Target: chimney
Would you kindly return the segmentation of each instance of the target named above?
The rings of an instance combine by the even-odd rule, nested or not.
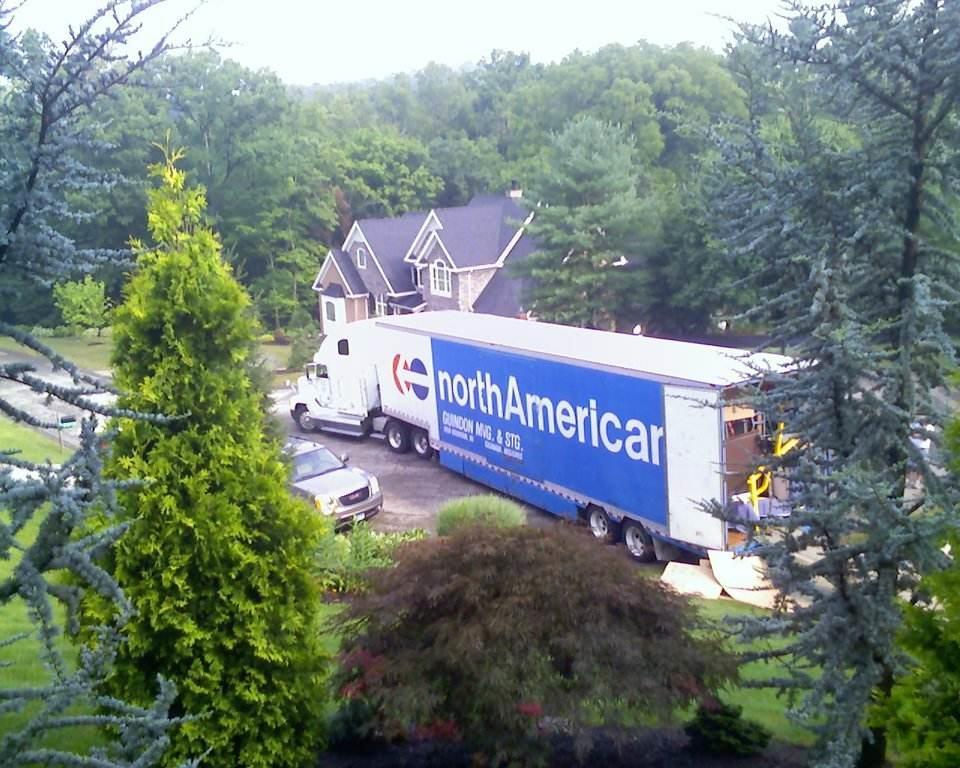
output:
[[[512,199],[518,199],[522,198],[522,190],[518,184],[517,180],[511,180],[510,188],[507,193],[507,196]]]

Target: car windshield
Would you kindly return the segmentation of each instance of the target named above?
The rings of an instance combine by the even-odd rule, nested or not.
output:
[[[342,468],[343,464],[335,455],[325,448],[319,448],[299,454],[294,457],[294,482]]]

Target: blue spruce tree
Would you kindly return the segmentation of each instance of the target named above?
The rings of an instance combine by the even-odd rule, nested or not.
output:
[[[741,81],[751,100],[751,119],[718,132],[719,161],[715,189],[717,227],[730,251],[753,260],[762,300],[752,315],[770,324],[777,344],[787,345],[798,361],[797,370],[756,400],[766,413],[800,438],[800,447],[783,457],[779,469],[789,477],[792,514],[760,548],[776,585],[789,595],[802,597],[794,608],[741,623],[746,639],[786,637],[764,657],[779,657],[787,672],[770,683],[793,692],[793,713],[820,735],[816,765],[840,768],[885,765],[886,734],[873,706],[887,699],[905,660],[894,641],[902,620],[900,597],[911,592],[918,575],[942,566],[942,531],[956,523],[956,489],[917,445],[945,419],[933,394],[954,362],[954,345],[944,330],[944,308],[957,299],[956,134],[960,85],[960,4],[938,0],[849,0],[819,7],[791,1],[789,32],[745,27],[734,63],[742,62]]]

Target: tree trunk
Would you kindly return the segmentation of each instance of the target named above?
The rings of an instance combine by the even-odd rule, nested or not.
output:
[[[861,753],[856,768],[884,768],[889,765],[886,759],[887,747],[887,730],[884,724],[870,726],[870,737],[865,737],[862,742]],[[876,699],[880,702],[886,702],[891,695],[894,683],[894,677],[891,669],[887,668],[875,691]]]

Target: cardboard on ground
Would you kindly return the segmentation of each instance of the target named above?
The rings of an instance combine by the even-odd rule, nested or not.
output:
[[[675,562],[669,562],[660,577],[660,581],[681,594],[698,596],[708,599],[718,599],[722,592],[722,587],[715,579],[709,566],[691,565]]]
[[[766,609],[774,608],[778,593],[767,579],[762,560],[756,557],[738,557],[731,552],[708,551],[709,560],[701,560],[698,566],[672,562],[668,563],[661,576],[660,581],[682,594],[698,596],[708,599],[718,599],[723,592],[735,600]]]
[[[759,557],[751,556],[736,556],[733,552],[714,550],[708,550],[708,556],[714,577],[727,591],[731,589],[740,590],[767,590],[771,588],[766,572],[764,563]]]

